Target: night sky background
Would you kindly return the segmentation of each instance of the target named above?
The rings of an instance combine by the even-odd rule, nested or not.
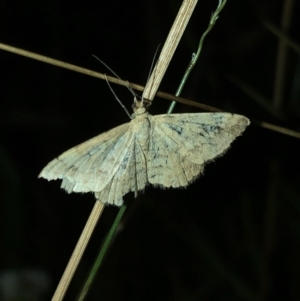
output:
[[[176,301],[233,300],[300,300],[300,140],[251,124],[242,136],[235,141],[226,155],[207,165],[203,176],[185,189],[163,190],[150,187],[136,199],[129,193],[125,198],[128,206],[116,236],[87,299],[117,301],[122,300],[172,300]],[[104,81],[0,50],[1,97],[0,108],[0,301],[31,301],[50,300],[92,208],[95,201],[92,194],[68,194],[60,188],[60,181],[49,182],[36,178],[43,167],[62,152],[88,139],[129,120]],[[0,42],[103,73],[108,71],[90,55],[95,54],[109,65],[122,79],[144,85],[157,47],[164,42],[182,1],[174,0],[83,1],[4,1],[0,5]],[[300,1],[258,0],[229,0],[214,28],[205,41],[201,56],[183,91],[182,96],[230,112],[244,115],[252,120],[265,121],[300,131],[300,54],[288,47],[281,67],[283,90],[278,107],[274,106],[275,73],[278,68],[278,38],[265,27],[266,21],[280,28],[285,6],[294,5],[287,17],[288,24],[287,35],[300,44]],[[217,1],[202,0],[198,2],[190,22],[167,71],[159,90],[174,94],[212,13],[217,5]],[[75,300],[81,286],[118,211],[118,207],[108,206],[104,211],[64,300]],[[114,90],[130,111],[133,97],[125,87],[113,85]],[[156,97],[150,109],[150,114],[161,114],[166,112],[170,102]],[[201,112],[196,108],[178,103],[175,113]]]

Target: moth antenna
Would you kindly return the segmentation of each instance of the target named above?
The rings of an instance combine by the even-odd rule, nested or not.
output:
[[[129,117],[131,120],[132,118],[130,114],[125,106],[118,97],[112,88],[107,78],[107,76],[105,73],[105,78],[107,83],[109,87],[109,88],[113,94],[115,98],[119,103],[123,109],[124,109],[126,113]]]
[[[109,70],[109,71],[119,79],[122,80],[121,77],[117,76],[119,75],[115,73],[117,72],[115,72],[105,63],[101,60],[95,55],[91,55]],[[131,93],[132,93],[134,97],[137,97],[138,96],[133,90],[130,86],[128,80],[127,82],[127,86],[126,86]]]
[[[134,97],[135,99],[135,97],[139,97],[140,96],[136,93],[134,91],[130,86],[128,81],[126,81],[128,90],[131,92]]]
[[[154,68],[155,59],[156,59],[158,51],[160,47],[160,44],[159,44],[155,52],[150,68],[149,73],[147,78],[147,82],[149,81],[151,74]],[[142,99],[141,100],[143,104],[144,100],[143,96],[142,95]]]

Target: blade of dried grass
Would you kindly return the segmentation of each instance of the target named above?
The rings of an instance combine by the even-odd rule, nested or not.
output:
[[[54,294],[51,300],[62,300],[71,281],[83,254],[89,241],[95,227],[104,209],[104,205],[101,201],[96,201],[91,213],[88,219],[80,237],[70,258],[66,268],[63,274]]]
[[[77,66],[64,62],[38,54],[25,50],[1,43],[0,44],[0,49],[37,60],[63,68],[84,74],[90,76],[98,78],[105,80],[106,75],[101,73]],[[216,112],[223,111],[217,108],[188,99],[181,97],[177,97],[171,94],[162,91],[158,91],[156,96],[169,100],[179,102],[191,106],[197,107],[207,111]],[[296,131],[269,123],[263,122],[255,122],[256,125],[266,128],[276,132],[298,138],[300,137],[300,133]],[[128,84],[134,89],[138,91],[144,91],[144,87],[140,85],[126,81],[121,80],[117,78],[111,76],[107,76],[107,79],[109,82],[125,86],[128,86]]]
[[[0,49],[16,54],[20,55],[36,60],[49,64],[73,71],[104,80],[108,80],[109,82],[127,87],[128,85],[132,88],[138,91],[144,91],[145,87],[141,85],[123,80],[101,73],[97,72],[81,67],[58,60],[22,49],[1,43],[0,44]],[[157,96],[168,100],[172,100],[174,99],[179,102],[189,105],[201,108],[205,110],[214,111],[220,111],[219,109],[184,98],[175,96],[171,94],[164,92],[158,91]]]
[[[156,66],[145,88],[143,96],[149,100],[153,100],[158,88],[178,44],[197,2],[197,0],[185,0],[182,5],[171,29],[162,51],[160,55]],[[90,237],[86,235],[81,240],[80,238],[71,257],[65,271],[53,296],[52,301],[60,301],[62,300],[74,274],[82,255]],[[96,223],[91,221],[97,221],[102,212],[104,205],[102,205],[101,212],[98,208],[100,202],[97,201],[92,211],[84,229],[89,229],[88,233],[92,233]]]

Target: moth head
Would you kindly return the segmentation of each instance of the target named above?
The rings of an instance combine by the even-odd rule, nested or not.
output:
[[[137,100],[136,96],[135,98],[134,96],[134,101],[132,105],[132,108],[134,112],[134,117],[141,114],[145,113],[148,109],[151,103],[149,100],[145,99]]]

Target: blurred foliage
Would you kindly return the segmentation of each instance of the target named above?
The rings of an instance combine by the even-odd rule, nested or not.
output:
[[[160,190],[149,187],[136,201],[131,194],[127,196],[128,208],[118,233],[87,300],[215,300],[299,300],[300,242],[300,166],[299,161],[300,141],[256,126],[250,126],[242,137],[238,138],[226,155],[207,166],[205,175],[184,190]],[[92,195],[68,195],[59,188],[60,184],[37,179],[38,173],[48,162],[63,151],[121,123],[128,122],[128,118],[115,100],[105,82],[1,51],[0,56],[2,80],[0,120],[0,184],[0,268],[2,272],[27,268],[43,270],[51,277],[52,287],[45,298],[50,299],[94,203]],[[200,58],[181,96],[255,119],[274,123],[300,131],[299,79],[300,73],[299,54],[289,46],[285,49],[278,41],[290,38],[299,45],[299,2],[293,1],[229,0],[215,27],[206,40]],[[22,3],[4,1],[1,6],[0,33],[1,42],[101,72],[107,72],[90,54],[95,54],[112,68],[124,79],[141,84],[145,83],[154,53],[158,45],[164,41],[182,1],[87,1],[79,3],[55,0],[48,3],[30,0]],[[159,90],[174,92],[218,1],[200,1]],[[95,232],[65,299],[73,301],[117,212],[116,207],[107,207]],[[153,114],[165,113],[169,104],[166,100],[157,99],[149,110]],[[129,109],[133,96],[123,87],[113,87],[120,98]],[[263,102],[243,89],[242,82],[262,96]],[[287,17],[287,28],[282,32],[282,20],[286,15],[284,7],[293,5]],[[191,112],[197,109],[178,104],[174,112]],[[281,38],[265,26],[266,22],[281,30]],[[283,60],[278,59],[279,48],[283,47]],[[275,93],[281,94],[275,109]]]

